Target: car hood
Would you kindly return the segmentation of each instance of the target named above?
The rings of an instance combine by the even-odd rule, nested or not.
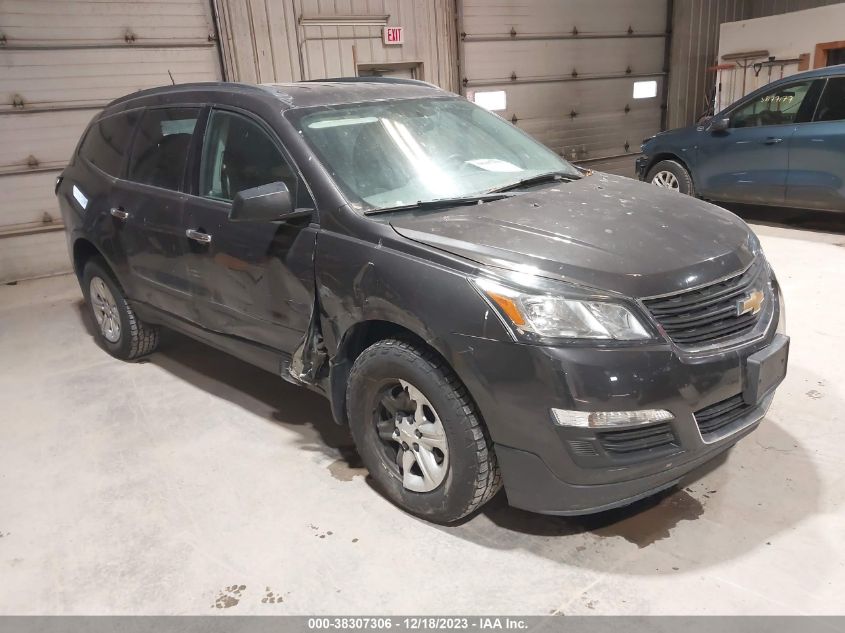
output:
[[[715,205],[627,178],[597,173],[577,181],[565,182],[486,204],[458,207],[445,211],[418,211],[390,217],[390,223],[400,235],[482,264],[570,282],[632,297],[646,297],[689,289],[743,270],[753,260],[756,240],[743,220]]]

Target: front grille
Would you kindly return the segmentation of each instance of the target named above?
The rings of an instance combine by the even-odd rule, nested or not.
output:
[[[755,406],[747,404],[743,399],[742,393],[695,412],[694,417],[702,435],[705,439],[709,436],[721,430],[750,412]]]
[[[701,288],[664,297],[643,300],[644,304],[669,337],[678,345],[693,346],[712,343],[731,337],[738,337],[753,329],[763,312],[738,315],[737,303],[755,290],[763,291],[766,302],[771,299],[767,281],[764,276],[765,267],[762,258],[758,259],[743,273],[729,279]]]
[[[669,424],[662,423],[645,427],[598,433],[599,440],[605,451],[610,454],[621,455],[626,455],[660,448],[676,446],[676,438]]]

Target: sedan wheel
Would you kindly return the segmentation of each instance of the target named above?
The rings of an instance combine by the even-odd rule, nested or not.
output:
[[[115,343],[119,341],[121,334],[120,317],[115,299],[105,282],[99,276],[93,276],[90,282],[89,291],[92,309],[97,324],[104,338],[111,343]]]
[[[689,172],[683,165],[676,161],[672,160],[661,160],[650,168],[644,180],[662,188],[670,189],[686,195],[695,196],[695,190],[693,181]]]
[[[680,186],[678,178],[672,173],[668,171],[659,171],[653,176],[651,183],[659,187],[679,190]]]
[[[429,492],[439,487],[447,475],[449,464],[449,454],[447,438],[440,418],[427,398],[412,384],[403,380],[392,381],[382,390],[374,413],[377,431],[387,458],[394,463],[401,477],[404,489],[416,492]]]

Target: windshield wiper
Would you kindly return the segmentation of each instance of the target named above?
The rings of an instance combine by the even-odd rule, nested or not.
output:
[[[490,190],[490,193],[498,193],[511,191],[518,188],[549,182],[566,181],[572,181],[580,179],[582,176],[564,172],[549,172],[520,180],[520,181],[498,188]]]
[[[427,200],[422,200],[414,203],[374,209],[365,211],[364,215],[372,215],[407,210],[423,209],[421,210],[448,208],[463,205],[479,204],[511,197],[516,194],[496,191],[477,195]]]

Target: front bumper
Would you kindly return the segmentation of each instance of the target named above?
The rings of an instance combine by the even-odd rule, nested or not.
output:
[[[646,176],[646,168],[650,159],[646,156],[642,155],[635,158],[635,171],[636,175],[639,180],[644,181]]]
[[[457,353],[453,364],[475,398],[493,438],[510,505],[547,514],[587,514],[627,504],[673,485],[685,474],[720,454],[756,427],[770,406],[776,382],[753,403],[743,402],[742,393],[748,391],[748,357],[789,342],[784,335],[775,335],[776,323],[771,323],[767,337],[729,350],[686,354],[670,343],[654,343],[629,347],[579,347],[553,348],[456,336],[452,344],[471,349],[471,353]],[[584,411],[664,409],[675,415],[664,430],[655,425],[622,429],[600,429],[563,427],[553,424],[550,408]],[[729,423],[711,432],[704,419],[729,408],[738,401]]]
[[[677,484],[683,476],[714,458],[757,427],[767,411],[773,396],[769,396],[738,422],[736,430],[725,437],[721,442],[701,450],[690,450],[686,456],[680,452],[658,461],[657,470],[630,480],[591,485],[571,484],[560,479],[549,469],[539,457],[529,452],[497,445],[496,451],[500,466],[505,474],[506,489],[510,505],[539,513],[562,515],[580,515],[600,512],[629,504]]]

